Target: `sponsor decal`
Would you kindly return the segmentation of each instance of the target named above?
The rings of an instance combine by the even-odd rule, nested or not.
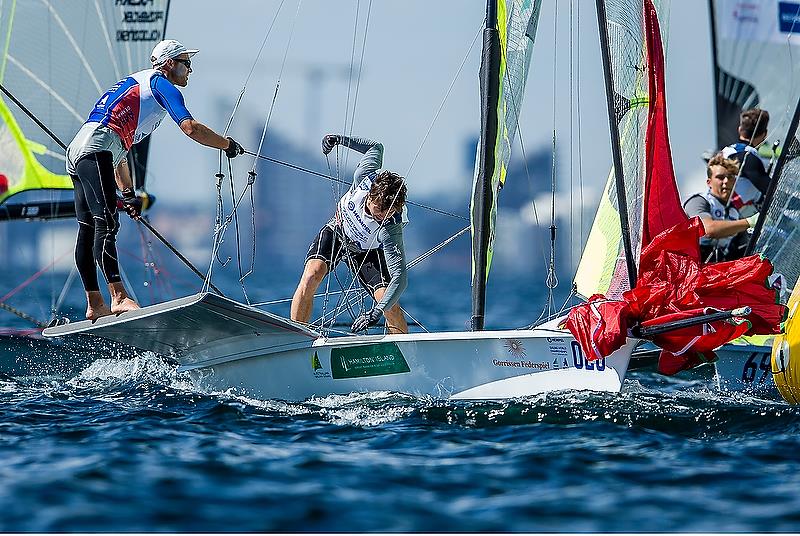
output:
[[[758,23],[759,19],[759,6],[751,2],[737,2],[732,12],[732,15],[735,20],[739,22],[747,22]]]
[[[355,209],[355,204],[353,201],[349,201],[347,205],[347,208],[352,211],[353,210]]]
[[[395,343],[379,343],[345,348],[335,348],[331,350],[331,371],[334,379],[343,379],[387,375],[410,372],[410,369],[401,351]]]
[[[779,28],[781,33],[800,33],[800,3],[794,2],[779,2],[778,5]]]
[[[546,362],[535,362],[527,360],[513,361],[493,359],[492,362],[493,365],[499,367],[522,368],[541,370],[550,370],[550,363]]]
[[[313,370],[314,376],[317,378],[330,378],[331,376],[330,372],[324,371],[320,360],[319,359],[318,354],[316,350],[311,358],[311,366]]]
[[[562,357],[566,357],[568,354],[567,344],[564,338],[556,337],[548,337],[547,340],[548,344],[548,348],[551,355],[556,356],[560,361]]]
[[[571,344],[573,359],[573,364],[576,369],[582,369],[588,371],[596,371],[601,372],[606,369],[606,359],[602,358],[591,361],[585,358],[578,342],[573,340]]]
[[[504,342],[504,345],[508,351],[513,357],[518,358],[522,358],[527,356],[526,352],[521,340],[517,339],[509,339]]]

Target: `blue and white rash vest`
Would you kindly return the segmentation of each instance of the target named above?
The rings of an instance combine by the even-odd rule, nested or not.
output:
[[[87,120],[73,139],[67,150],[67,172],[74,175],[76,162],[88,154],[107,150],[112,153],[115,166],[122,160],[132,145],[139,142],[156,129],[167,114],[179,125],[182,121],[193,118],[185,106],[182,94],[159,70],[147,69],[133,74],[119,81],[101,96],[90,113]]]

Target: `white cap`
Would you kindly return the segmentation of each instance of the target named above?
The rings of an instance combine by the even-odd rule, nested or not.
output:
[[[169,39],[170,40],[163,40],[155,46],[151,54],[151,62],[155,67],[162,64],[169,59],[175,58],[183,53],[187,53],[190,57],[197,53],[198,49],[187,49],[183,44],[178,41]]]

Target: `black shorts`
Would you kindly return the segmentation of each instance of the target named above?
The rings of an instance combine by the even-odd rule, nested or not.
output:
[[[380,288],[387,288],[391,278],[382,249],[372,249],[361,252],[355,252],[346,248],[345,239],[339,230],[335,230],[326,224],[320,231],[310,246],[306,258],[306,263],[311,259],[316,259],[324,261],[329,271],[333,270],[342,258],[346,260],[351,272],[356,273],[361,284],[371,293]]]

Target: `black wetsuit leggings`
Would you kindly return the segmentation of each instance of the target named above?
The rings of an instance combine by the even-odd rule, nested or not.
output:
[[[112,154],[107,151],[90,154],[80,159],[76,165],[77,175],[71,175],[73,182],[76,214],[79,225],[75,254],[76,265],[86,291],[99,291],[98,280],[95,265],[99,266],[107,282],[114,283],[121,281],[116,246],[116,237],[119,226],[119,218],[116,205],[116,182]]]

